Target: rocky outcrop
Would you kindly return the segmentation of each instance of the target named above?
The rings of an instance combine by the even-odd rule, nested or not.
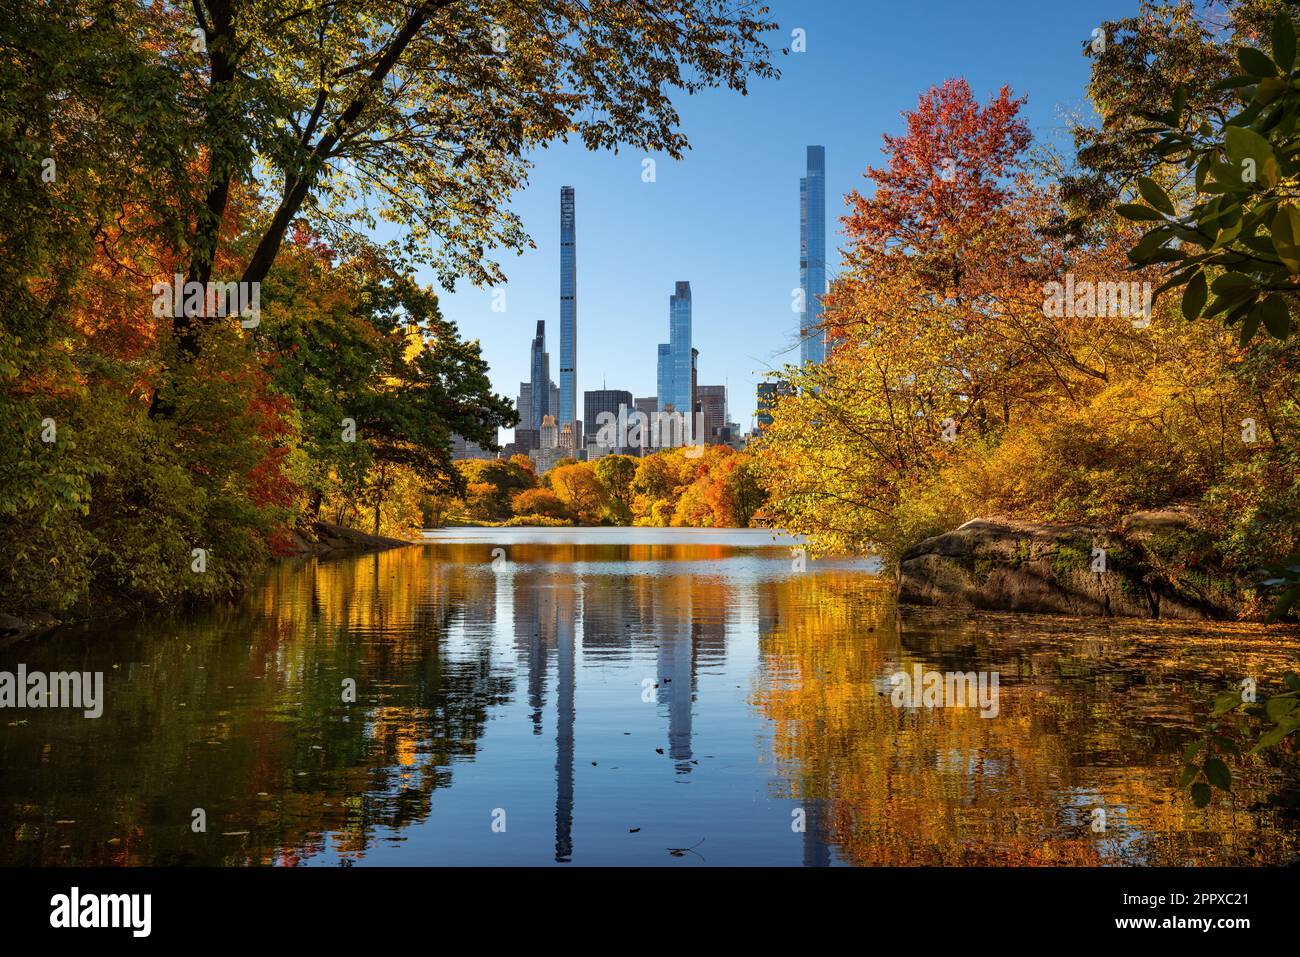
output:
[[[302,556],[356,553],[386,550],[413,544],[405,540],[369,534],[353,529],[317,520],[304,532],[294,532],[291,553]]]
[[[993,610],[1079,615],[1187,619],[1234,618],[1238,611],[1235,584],[1214,568],[1208,537],[1194,508],[1173,508],[1132,514],[1116,530],[1079,525],[1047,525],[996,519],[975,519],[954,530],[919,542],[902,555],[897,566],[897,592],[900,602]]]

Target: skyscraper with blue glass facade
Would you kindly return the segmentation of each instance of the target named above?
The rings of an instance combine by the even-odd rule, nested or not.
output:
[[[824,330],[818,328],[822,317],[821,297],[826,293],[825,150],[823,146],[808,146],[806,152],[806,176],[800,180],[800,214],[801,236],[800,275],[803,305],[800,322],[801,340],[801,363],[823,363],[826,351]]]
[[[670,298],[670,335],[668,343],[661,343],[658,348],[658,406],[660,412],[672,410],[684,416],[683,423],[689,423],[693,415],[692,400],[692,307],[690,283],[685,281],[677,281],[674,293]]]
[[[560,214],[560,375],[559,380],[560,396],[557,423],[561,428],[568,423],[576,428],[577,393],[576,384],[576,253],[575,192],[572,187],[561,187]]]

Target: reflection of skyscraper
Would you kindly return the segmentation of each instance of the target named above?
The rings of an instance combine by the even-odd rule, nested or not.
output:
[[[808,146],[806,153],[806,176],[800,180],[800,216],[801,234],[800,277],[803,305],[800,322],[801,342],[801,363],[822,363],[825,358],[825,333],[817,327],[821,321],[821,298],[826,292],[825,206],[825,149],[821,146]]]
[[[827,803],[824,799],[816,799],[802,801],[806,816],[803,838],[803,866],[825,867],[830,865],[831,859],[829,845],[830,827]]]
[[[575,583],[569,581],[561,584],[555,604],[556,614],[557,689],[556,698],[556,768],[555,859],[558,863],[572,860],[572,832],[574,801],[575,652],[576,604]]]
[[[689,774],[692,768],[692,712],[695,677],[691,618],[694,611],[689,579],[678,579],[670,590],[657,590],[652,598],[653,628],[659,647],[657,661],[658,679],[657,701],[668,709],[668,755],[675,763],[678,774]]]
[[[574,188],[565,186],[561,188],[560,235],[560,367],[558,423],[561,427],[576,422],[577,397],[576,382],[576,237]]]

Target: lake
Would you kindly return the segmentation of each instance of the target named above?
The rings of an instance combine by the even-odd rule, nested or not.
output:
[[[1250,625],[1097,620],[900,608],[871,560],[811,560],[765,531],[681,529],[450,529],[427,533],[423,544],[363,557],[281,561],[238,603],[93,627],[71,628],[0,650],[0,670],[104,672],[103,716],[54,708],[0,711],[0,865],[705,865],[1278,864],[1296,856],[1298,827],[1284,799],[1300,781],[1275,758],[1235,763],[1236,789],[1199,811],[1176,789],[1180,753],[1202,724],[1212,694],[1247,675],[1270,682],[1294,663],[1294,639]],[[972,675],[997,700],[981,710],[974,693],[915,707],[895,700],[898,675]]]

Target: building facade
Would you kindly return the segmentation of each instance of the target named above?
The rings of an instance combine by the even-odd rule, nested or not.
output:
[[[531,411],[528,427],[540,430],[543,417],[550,413],[549,404],[549,356],[546,351],[545,342],[545,320],[538,320],[535,337],[532,342],[530,359],[531,381],[530,397]]]
[[[695,440],[711,444],[727,444],[728,440],[726,433],[727,423],[727,410],[726,387],[721,385],[701,385],[696,388],[699,405],[697,421],[701,433]]]
[[[773,420],[770,411],[776,404],[781,396],[791,394],[791,387],[786,382],[763,382],[758,384],[756,397],[757,401],[756,424],[754,430],[754,437],[761,436],[763,429],[771,425]]]
[[[806,175],[800,181],[800,282],[803,309],[800,316],[801,364],[824,362],[826,349],[824,330],[820,329],[822,311],[821,298],[826,292],[825,151],[824,146],[808,146],[806,152]]]
[[[625,409],[624,418],[633,410],[633,398],[631,393],[624,390],[602,389],[584,392],[584,419],[585,427],[590,430],[587,444],[594,442],[602,446],[611,447],[617,446],[618,442],[610,443],[598,441],[603,427],[602,415],[611,416],[616,429],[618,425],[620,408]]]
[[[560,242],[560,367],[557,423],[562,427],[567,424],[577,429],[576,350],[576,237],[574,188],[561,187],[560,220],[561,231]]]
[[[676,412],[683,416],[683,432],[689,437],[694,404],[692,390],[692,297],[689,281],[677,281],[674,294],[670,298],[670,342],[658,345],[658,403],[660,412]]]

